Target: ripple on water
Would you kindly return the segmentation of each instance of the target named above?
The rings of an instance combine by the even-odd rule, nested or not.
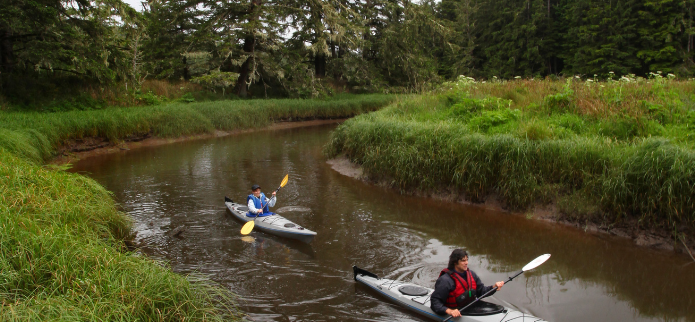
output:
[[[311,208],[298,206],[286,206],[277,209],[273,212],[279,213],[298,212],[302,212],[306,213],[311,212]]]

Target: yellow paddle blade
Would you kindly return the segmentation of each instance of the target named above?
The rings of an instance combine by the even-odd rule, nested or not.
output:
[[[249,221],[242,227],[241,232],[242,235],[248,235],[253,229],[255,225],[255,222],[253,221]]]
[[[287,184],[288,180],[288,174],[286,174],[286,175],[283,179],[280,185],[280,187],[284,187]]]

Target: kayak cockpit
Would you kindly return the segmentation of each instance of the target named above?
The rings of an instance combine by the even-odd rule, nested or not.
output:
[[[375,274],[353,265],[353,277],[356,281],[365,285],[396,303],[412,311],[432,319],[441,321],[447,316],[441,316],[432,311],[430,307],[430,297],[435,290],[410,283],[405,283],[393,280],[380,278]],[[462,312],[463,317],[452,320],[455,321],[485,322],[492,321],[508,321],[504,318],[513,318],[513,316],[509,316],[509,309],[503,306],[488,302],[483,301],[479,301]]]

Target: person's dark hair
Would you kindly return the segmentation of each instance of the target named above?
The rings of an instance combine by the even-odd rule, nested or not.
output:
[[[468,257],[468,254],[466,250],[460,249],[455,249],[451,254],[449,258],[448,269],[450,270],[454,270],[455,265],[459,262],[458,261],[466,257]]]

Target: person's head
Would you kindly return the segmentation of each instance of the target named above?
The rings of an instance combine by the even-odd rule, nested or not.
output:
[[[468,268],[468,254],[466,250],[460,249],[455,249],[451,254],[449,258],[448,269],[452,270],[456,269],[460,271],[466,271]]]
[[[257,197],[259,197],[261,192],[261,187],[259,185],[255,184],[251,187],[252,193],[253,195]]]

